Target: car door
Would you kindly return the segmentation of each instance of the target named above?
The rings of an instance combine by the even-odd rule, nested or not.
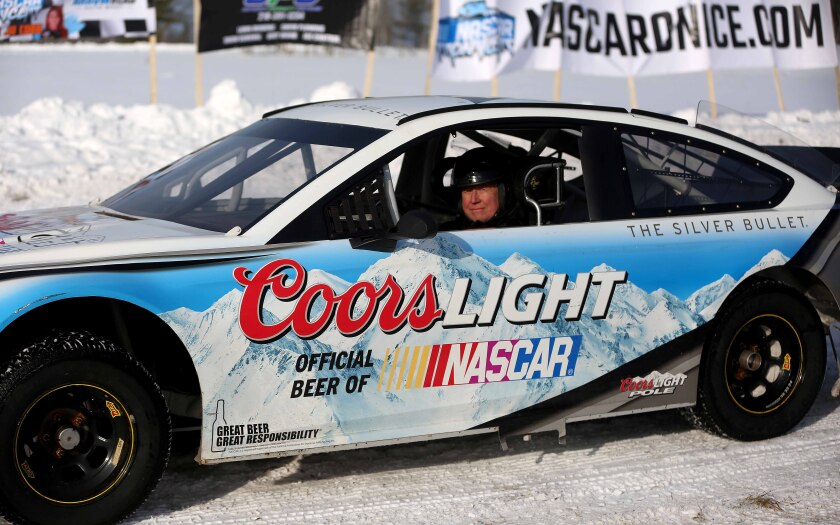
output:
[[[568,390],[581,346],[581,336],[565,320],[580,318],[589,286],[601,286],[605,292],[593,291],[595,318],[607,310],[611,293],[623,277],[620,271],[554,276],[519,252],[549,239],[525,222],[514,229],[439,233],[431,238],[394,242],[382,236],[393,229],[390,158],[333,190],[311,206],[274,239],[278,248],[233,270],[240,289],[239,326],[248,342],[248,349],[214,391],[226,404],[225,416],[247,413],[250,422],[318,437],[295,445],[325,446],[466,431]],[[563,304],[573,303],[572,311],[554,325]],[[544,320],[536,318],[543,303],[548,303]],[[468,133],[481,142],[486,141],[473,130]],[[565,286],[577,280],[577,292]],[[288,244],[312,240],[303,246]]]

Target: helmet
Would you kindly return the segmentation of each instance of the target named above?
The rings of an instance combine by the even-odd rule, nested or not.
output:
[[[453,170],[452,179],[452,187],[460,189],[491,183],[502,183],[505,175],[501,159],[494,155],[486,147],[480,147],[466,152],[456,159]]]

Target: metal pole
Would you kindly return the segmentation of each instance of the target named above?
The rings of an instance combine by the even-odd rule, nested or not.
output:
[[[372,84],[375,59],[375,50],[370,50],[367,54],[367,61],[364,85],[363,94],[364,99],[371,96]]]
[[[636,89],[634,77],[632,75],[628,77],[628,85],[629,93],[631,108],[636,109],[638,106]]]
[[[200,29],[201,9],[201,0],[193,0],[194,14],[194,39],[196,48],[195,57],[195,65],[194,69],[195,73],[195,103],[196,107],[201,107],[204,101],[203,90],[203,71],[201,55],[198,50]]]
[[[836,66],[838,67],[835,67],[836,87],[837,94],[838,100],[838,109],[840,109],[840,66]]]
[[[149,34],[149,62],[150,84],[150,100],[151,104],[156,105],[158,101],[157,82],[156,44],[157,42],[156,34]]]
[[[712,119],[717,119],[716,95],[713,72],[711,68],[706,70],[707,85],[709,100],[711,104],[710,110]]]
[[[434,0],[430,23],[428,49],[427,69],[425,82],[424,95],[431,95],[432,75],[437,38],[438,38],[438,28],[440,8],[440,0]]]
[[[785,107],[783,95],[778,68],[774,66],[773,69],[773,76],[774,82],[779,108],[781,112],[785,112]]]

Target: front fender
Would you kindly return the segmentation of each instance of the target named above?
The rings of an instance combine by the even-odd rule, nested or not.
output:
[[[80,272],[29,276],[9,279],[0,282],[0,332],[23,316],[38,308],[56,301],[76,298],[93,297],[117,300],[135,305],[151,312],[158,313],[162,311],[162,304],[155,300],[154,284],[147,279],[134,279],[125,274],[113,272]]]

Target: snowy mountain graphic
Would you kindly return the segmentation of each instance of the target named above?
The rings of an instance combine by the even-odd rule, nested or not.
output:
[[[721,297],[725,297],[737,284],[734,278],[728,274],[724,274],[721,278],[698,290],[689,296],[685,302],[688,308],[693,312],[697,313],[701,312],[714,303]]]
[[[632,381],[648,381],[652,382],[663,381],[672,381],[686,378],[685,377],[685,374],[673,374],[669,372],[661,373],[655,369],[654,371],[650,373],[644,377],[635,376]]]
[[[783,265],[790,259],[778,250],[772,250],[767,254],[755,265],[748,270],[736,281],[727,274],[720,279],[701,288],[692,294],[686,301],[693,312],[697,313],[705,320],[709,320],[715,316],[729,292],[751,275],[770,267]]]
[[[594,290],[589,293],[583,317],[577,322],[566,322],[561,315],[554,324],[552,332],[557,333],[583,336],[581,356],[588,358],[587,368],[578,365],[578,373],[591,375],[593,379],[698,326],[704,321],[688,308],[682,300],[662,289],[649,293],[636,286],[631,280],[617,288],[606,319],[594,320],[586,313],[592,311],[597,294]],[[512,277],[533,273],[543,273],[552,278],[557,274],[546,271],[536,263],[516,252],[500,265]],[[602,264],[591,269],[591,273],[615,271],[610,265]],[[576,275],[569,275],[569,281],[575,280]]]
[[[277,430],[293,428],[301,420],[320,427],[331,444],[363,440],[389,439],[401,435],[455,431],[517,411],[584,384],[701,325],[715,314],[726,295],[741,281],[759,270],[788,261],[782,253],[773,249],[737,281],[727,274],[682,300],[662,288],[648,293],[629,280],[616,288],[606,319],[591,319],[598,286],[592,286],[580,321],[565,321],[563,306],[557,321],[515,326],[499,314],[493,327],[442,329],[440,321],[424,333],[416,333],[407,325],[395,333],[385,335],[376,324],[354,338],[341,335],[334,323],[317,339],[303,340],[291,333],[269,344],[256,344],[244,337],[237,321],[242,289],[233,289],[202,313],[180,308],[161,315],[185,343],[195,361],[203,387],[205,412],[213,412],[217,399],[224,399],[230,408],[229,423],[270,421]],[[582,342],[574,375],[560,380],[550,378],[510,382],[380,391],[376,388],[387,350],[445,343],[555,337],[559,335],[580,335]],[[434,275],[438,304],[447,308],[456,279],[470,279],[471,285],[464,313],[478,313],[493,277],[515,278],[527,274],[547,274],[549,284],[556,275],[518,252],[497,266],[460,244],[458,237],[442,235],[430,240],[403,242],[395,252],[371,265],[358,279],[380,286],[390,273],[408,294],[416,290],[427,274]],[[302,356],[345,350],[372,352],[373,368],[296,372],[295,363]],[[360,393],[290,399],[292,382],[338,376],[344,385],[348,377],[369,374],[367,389]],[[290,314],[294,303],[280,302],[269,293],[263,309],[263,321],[272,324]],[[308,269],[308,284],[327,283],[339,294],[352,284],[321,269]],[[325,307],[322,299],[313,306],[310,316],[317,316]],[[591,273],[614,271],[608,264],[592,267]],[[567,287],[572,287],[578,275],[569,275]],[[360,301],[356,313],[365,305]]]

